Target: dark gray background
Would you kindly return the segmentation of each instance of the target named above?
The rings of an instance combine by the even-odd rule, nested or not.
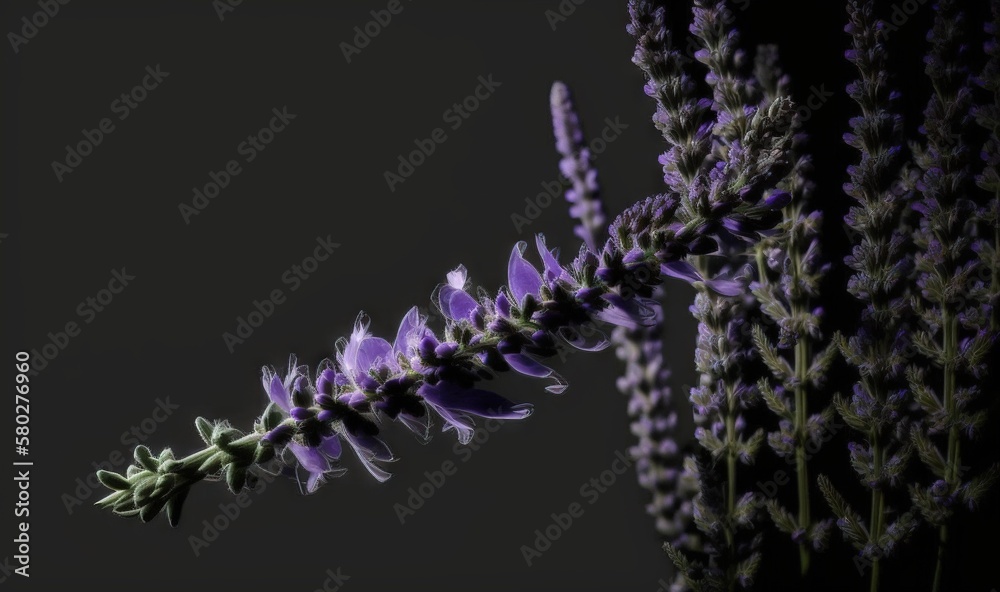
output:
[[[196,559],[188,541],[233,498],[220,483],[195,488],[179,528],[120,519],[92,507],[98,492],[68,513],[63,501],[111,451],[129,452],[120,434],[148,417],[160,398],[181,406],[146,442],[185,454],[197,446],[194,417],[225,418],[247,428],[266,400],[258,379],[261,365],[283,366],[290,351],[314,367],[349,330],[360,309],[371,315],[376,333],[393,336],[400,316],[412,305],[428,306],[430,291],[460,262],[475,282],[492,290],[503,284],[509,248],[539,230],[568,253],[577,249],[564,203],[556,202],[520,234],[510,219],[558,173],[548,109],[548,88],[556,78],[571,84],[586,128],[596,135],[610,116],[629,126],[597,160],[610,213],[660,189],[657,134],[648,121],[653,109],[634,65],[624,2],[585,2],[553,31],[544,14],[558,2],[509,1],[457,3],[410,2],[348,65],[339,47],[387,3],[244,3],[220,21],[209,2],[77,2],[69,3],[15,55],[8,43],[1,51],[4,74],[2,256],[4,271],[4,356],[42,346],[69,321],[81,322],[76,306],[106,286],[112,269],[124,267],[137,278],[32,381],[31,581],[10,575],[0,586],[12,589],[206,589],[217,584],[248,590],[321,589],[328,568],[350,576],[343,590],[656,590],[670,570],[643,507],[648,499],[630,471],[591,506],[578,491],[631,445],[624,399],[614,388],[619,364],[612,352],[573,355],[559,369],[572,385],[562,397],[546,394],[539,381],[509,379],[499,384],[506,396],[537,406],[529,421],[506,424],[463,463],[448,432],[421,448],[396,425],[386,435],[401,461],[390,465],[395,477],[381,486],[350,460],[351,473],[305,498],[291,481],[274,482]],[[843,129],[842,7],[833,5],[800,16],[809,26],[785,30],[770,17],[792,3],[770,3],[743,15],[750,39],[800,44],[787,58],[800,92],[822,83],[837,95],[812,124],[834,141]],[[285,106],[297,118],[187,226],[177,207],[234,157],[238,143],[268,123],[271,109]],[[502,86],[393,193],[382,175],[442,122],[442,113],[491,73]],[[669,296],[667,351],[674,369],[675,396],[693,382],[690,290],[672,282]],[[585,513],[532,567],[525,566],[520,549],[572,502],[584,502]],[[50,166],[104,117],[114,118],[116,129],[60,184]],[[289,297],[244,344],[229,352],[221,337],[276,287]],[[458,462],[458,472],[403,526],[392,509],[446,460]],[[294,293],[281,280],[282,273],[311,253],[317,236],[328,236],[342,246]],[[110,103],[158,64],[170,76],[122,122],[111,112]],[[6,34],[39,9],[33,1],[0,4],[0,21]],[[840,209],[838,168],[830,181],[833,211]],[[7,485],[1,498],[11,504],[16,491]],[[14,554],[8,541],[0,557]]]

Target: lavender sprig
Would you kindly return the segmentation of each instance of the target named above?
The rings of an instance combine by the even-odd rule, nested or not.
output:
[[[567,86],[559,81],[552,85],[550,99],[553,127],[557,150],[562,157],[559,164],[561,173],[572,182],[572,186],[565,191],[565,198],[570,204],[570,216],[578,222],[573,231],[587,246],[590,250],[596,253],[599,244],[603,243],[607,220],[603,205],[600,199],[597,171],[592,167],[590,151],[584,141],[584,135]]]
[[[766,405],[779,419],[779,430],[768,434],[768,442],[778,456],[795,463],[798,492],[798,512],[794,514],[782,506],[776,498],[768,499],[765,505],[772,520],[799,548],[801,574],[805,576],[809,570],[810,550],[823,550],[826,546],[833,520],[812,521],[808,458],[816,453],[833,421],[833,404],[826,403],[815,413],[809,414],[809,401],[817,398],[825,384],[827,371],[837,352],[835,343],[824,344],[820,330],[821,309],[816,306],[821,282],[830,265],[821,261],[819,236],[822,220],[820,211],[803,212],[815,189],[810,179],[813,164],[808,156],[800,156],[781,187],[792,195],[792,203],[786,207],[780,233],[759,243],[756,250],[758,279],[752,287],[764,319],[777,327],[777,340],[766,331],[763,322],[754,326],[754,344],[771,375],[759,381],[758,386]],[[787,94],[789,81],[778,64],[777,48],[771,46],[759,47],[755,63],[755,76],[766,99]]]
[[[670,371],[664,364],[662,349],[662,306],[656,308],[656,324],[635,329],[615,328],[612,337],[618,357],[625,362],[625,371],[617,382],[618,389],[629,397],[628,410],[631,431],[638,441],[629,451],[635,460],[640,485],[653,495],[646,509],[655,520],[656,529],[664,539],[685,546],[688,538],[687,530],[693,517],[690,498],[678,493],[682,471],[683,461],[675,436],[678,419],[677,411],[672,404],[672,397],[669,385]],[[654,299],[659,300],[661,289],[654,292]]]
[[[1000,1],[992,0],[991,5],[993,20],[984,26],[989,37],[984,47],[988,60],[976,83],[988,92],[993,103],[975,107],[974,112],[978,123],[990,133],[981,153],[985,163],[982,173],[976,177],[976,184],[990,196],[980,214],[983,239],[976,244],[982,264],[990,270],[990,280],[984,304],[991,308],[990,327],[992,331],[1000,330],[998,322],[998,306],[1000,302],[1000,38]]]
[[[694,281],[699,293],[691,310],[700,323],[696,366],[702,374],[701,386],[692,391],[691,400],[701,425],[695,433],[702,448],[710,453],[698,460],[699,492],[694,502],[695,522],[708,544],[708,564],[690,560],[668,541],[667,550],[688,586],[700,591],[750,586],[759,561],[760,536],[749,529],[760,507],[753,492],[737,497],[737,463],[750,463],[763,439],[763,430],[746,437],[741,413],[755,398],[754,384],[744,383],[741,365],[753,353],[745,329],[753,303],[746,290],[753,267],[745,265],[751,246],[780,221],[779,209],[788,203],[789,194],[772,189],[789,168],[788,153],[791,143],[792,112],[786,99],[776,99],[758,108],[759,98],[749,99],[753,89],[737,73],[742,57],[736,51],[737,35],[727,27],[731,16],[725,3],[696,2],[691,30],[706,47],[695,56],[709,67],[708,83],[717,89],[714,101],[693,98],[694,83],[682,72],[680,54],[671,47],[663,9],[646,2],[631,2],[629,32],[636,38],[637,48],[634,60],[648,77],[646,92],[658,102],[654,119],[671,148],[660,158],[667,186],[681,197],[676,223],[688,225],[692,219],[709,221],[706,231],[716,234],[713,247],[691,252],[665,273],[693,278],[724,278],[731,289],[712,291],[710,282]],[[772,152],[768,161],[751,164],[767,181],[741,193],[745,201],[772,212],[766,217],[756,216],[753,222],[728,215],[727,206],[715,196],[721,172],[743,160],[757,133],[782,137],[780,152]],[[761,127],[762,120],[778,113],[784,114],[767,128]],[[731,104],[730,87],[739,89],[734,98],[742,104]],[[714,124],[708,120],[709,109],[717,113]]]
[[[992,316],[988,287],[978,276],[983,264],[977,253],[978,206],[968,195],[972,185],[971,160],[967,132],[972,121],[972,87],[965,40],[965,17],[953,0],[939,0],[935,6],[934,27],[928,35],[932,47],[924,62],[934,92],[924,112],[925,146],[916,152],[916,163],[923,172],[918,187],[923,197],[913,206],[919,214],[919,226],[914,234],[916,283],[920,290],[913,298],[913,307],[922,322],[914,334],[914,345],[923,359],[906,369],[911,391],[924,416],[911,432],[920,458],[936,479],[931,485],[910,485],[911,499],[928,523],[938,528],[938,546],[933,591],[943,590],[949,534],[959,501],[973,510],[997,475],[997,466],[973,478],[962,472],[961,439],[975,439],[986,420],[986,410],[975,412],[971,408],[981,393],[979,385],[987,372],[985,360],[997,335],[988,327]],[[930,385],[927,367],[935,369],[943,381],[939,390]],[[947,433],[947,442],[942,448],[935,440]]]
[[[648,0],[630,0],[628,7],[630,22],[626,30],[636,39],[636,49],[632,60],[644,73],[646,80],[643,91],[656,101],[657,108],[653,116],[653,122],[670,147],[660,158],[664,173],[664,181],[670,190],[680,195],[686,195],[693,180],[705,171],[712,146],[712,123],[710,117],[711,100],[694,97],[696,83],[684,69],[687,59],[673,42],[671,33],[666,26],[666,9]]]
[[[679,543],[689,542],[685,532],[692,519],[691,494],[685,497],[681,481],[683,460],[673,437],[677,422],[677,413],[671,404],[670,373],[665,364],[662,351],[662,334],[664,318],[661,305],[662,289],[658,286],[652,295],[655,316],[653,324],[632,328],[616,327],[610,336],[618,357],[625,362],[625,369],[617,384],[619,390],[629,397],[628,410],[632,433],[639,441],[629,452],[635,460],[639,484],[653,495],[646,511],[656,520],[657,531],[668,540],[675,540]],[[574,183],[564,196],[570,204],[569,215],[577,222],[575,233],[589,246],[603,241],[605,216],[603,204],[598,197],[598,171],[592,167],[578,116],[573,106],[569,89],[558,81],[552,86],[551,101],[553,128],[557,150],[562,157],[560,164],[561,172]]]
[[[909,396],[903,374],[909,338],[902,321],[908,313],[906,283],[912,264],[908,243],[900,225],[910,192],[907,184],[899,181],[902,174],[901,118],[891,111],[898,94],[890,88],[886,67],[885,22],[875,18],[872,1],[848,3],[849,23],[844,30],[852,37],[852,48],[844,54],[857,68],[860,78],[848,86],[848,94],[861,108],[861,115],[851,119],[851,132],[844,135],[845,142],[859,151],[861,160],[847,169],[851,179],[843,188],[856,202],[844,220],[855,235],[852,255],[844,259],[853,272],[846,289],[864,305],[858,331],[852,338],[839,340],[841,353],[861,375],[850,401],[838,396],[835,400],[839,414],[864,442],[849,443],[851,463],[864,485],[871,490],[871,508],[867,527],[859,514],[849,507],[825,476],[820,478],[820,488],[838,519],[838,526],[859,552],[859,557],[871,563],[870,590],[878,590],[881,558],[891,555],[900,540],[907,537],[916,524],[911,514],[903,513],[894,524],[888,523],[887,488],[899,486],[911,449],[903,420]]]
[[[514,246],[508,265],[508,285],[492,298],[471,296],[464,266],[453,270],[434,295],[447,324],[442,336],[433,332],[415,307],[402,319],[394,343],[370,334],[362,316],[349,339],[340,340],[336,360],[323,360],[311,380],[308,370],[292,357],[285,373],[264,368],[263,385],[271,403],[249,433],[243,433],[223,422],[212,423],[199,418],[197,425],[207,448],[183,459],[174,459],[168,448],[155,459],[144,446],[135,450],[136,463],[123,475],[102,471],[98,477],[114,492],[97,503],[119,514],[149,520],[166,506],[171,523],[175,524],[183,498],[197,480],[224,478],[234,494],[242,490],[260,464],[278,456],[289,468],[298,467],[308,472],[307,491],[314,492],[325,480],[344,473],[337,465],[344,443],[351,448],[374,477],[382,482],[390,476],[381,464],[395,458],[380,434],[379,421],[394,420],[421,436],[427,436],[432,412],[443,420],[445,430],[454,430],[461,442],[468,442],[473,434],[473,416],[501,419],[521,419],[530,415],[531,405],[515,404],[497,394],[477,388],[478,383],[510,368],[529,376],[552,380],[547,390],[559,393],[567,387],[565,381],[541,360],[555,355],[558,340],[592,351],[609,345],[605,339],[586,340],[579,328],[595,319],[631,327],[650,321],[650,312],[641,296],[625,297],[620,294],[621,281],[597,279],[611,276],[590,251],[583,251],[569,267],[562,267],[539,234],[536,241],[544,269],[540,272],[524,258],[525,243]],[[624,254],[610,243],[603,252],[605,262],[620,269]],[[649,292],[661,279],[653,272],[638,292]],[[627,213],[618,220],[626,226],[633,220]]]

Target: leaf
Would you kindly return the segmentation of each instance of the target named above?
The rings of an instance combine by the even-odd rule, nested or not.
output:
[[[140,520],[145,523],[151,521],[162,510],[165,505],[167,500],[164,498],[154,498],[147,504],[141,508],[140,507],[139,516]]]
[[[269,431],[272,430],[280,424],[283,420],[284,416],[280,407],[279,407],[271,401],[267,407],[261,417],[264,428]]]
[[[787,399],[779,396],[771,386],[766,378],[761,378],[758,382],[758,389],[767,407],[771,412],[788,421],[794,421],[793,415],[787,404]]]
[[[211,445],[214,428],[213,424],[208,420],[203,417],[196,417],[195,424],[200,436],[206,445]]]
[[[138,445],[134,451],[134,458],[139,465],[149,471],[154,472],[158,471],[159,466],[159,462],[156,458],[155,459],[147,446],[143,445]]]
[[[941,453],[930,440],[918,424],[911,431],[911,440],[923,464],[927,466],[936,477],[944,479],[947,473],[947,463]]]
[[[237,465],[237,463],[230,463],[226,468],[226,482],[231,492],[238,495],[243,489],[246,482],[247,473],[246,469]]]
[[[753,341],[760,355],[762,360],[777,380],[784,383],[794,376],[794,372],[787,360],[782,356],[769,340],[765,334],[761,325],[755,324],[752,329]]]
[[[869,540],[870,536],[860,515],[853,510],[836,490],[826,476],[820,475],[817,479],[820,490],[834,514],[839,518],[838,523],[846,539],[850,540],[857,550],[863,549]]]
[[[775,499],[770,499],[766,501],[765,506],[770,516],[772,521],[778,529],[780,531],[789,535],[798,529],[797,519]]]
[[[972,507],[977,506],[981,498],[994,484],[1000,475],[1000,465],[994,464],[980,475],[971,479],[967,485],[962,488],[962,500]]]
[[[752,492],[748,492],[743,495],[736,503],[731,516],[736,523],[742,526],[752,526],[752,522],[756,517],[759,506],[759,501],[756,495]]]
[[[914,399],[927,414],[932,415],[942,410],[942,405],[933,391],[927,384],[925,370],[912,366],[908,366],[906,370],[906,377]]]
[[[107,487],[114,490],[123,491],[130,489],[131,485],[127,480],[119,474],[111,471],[99,470],[97,472],[97,476],[100,482]]]
[[[839,414],[850,427],[858,431],[867,432],[870,426],[859,416],[852,410],[848,401],[846,398],[838,394],[834,398],[834,404]]]
[[[132,496],[127,492],[119,491],[115,491],[94,503],[95,505],[101,508],[110,508],[115,506],[123,499],[127,499]]]
[[[180,489],[170,498],[165,507],[168,521],[171,527],[177,527],[179,523],[181,516],[183,504],[190,490],[190,487],[185,487]]]
[[[816,388],[822,388],[825,384],[828,372],[833,362],[837,357],[840,352],[837,342],[834,340],[821,351],[814,356],[811,364],[807,372],[808,381]]]
[[[741,461],[745,464],[750,465],[754,464],[756,454],[765,438],[765,434],[764,429],[760,428],[744,442],[740,442],[739,447],[739,456]]]
[[[753,579],[760,565],[762,557],[760,552],[754,552],[746,559],[738,563],[736,569],[737,578],[741,581],[745,581],[744,589],[750,589],[753,585]]]

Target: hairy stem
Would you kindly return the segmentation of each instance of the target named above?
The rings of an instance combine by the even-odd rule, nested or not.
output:
[[[877,545],[883,529],[884,495],[880,484],[876,484],[872,491],[871,527],[870,540]],[[876,477],[879,478],[882,472],[883,458],[883,451],[878,434],[873,432],[870,436],[873,442],[872,449]],[[872,558],[870,588],[870,592],[877,592],[879,587],[880,563],[880,550],[876,550],[876,555]]]
[[[956,406],[955,396],[956,378],[955,357],[957,353],[958,329],[957,319],[945,304],[942,314],[944,336],[944,406],[949,416],[953,416]],[[945,480],[950,490],[957,485],[960,462],[959,455],[959,436],[957,422],[952,421],[949,430],[946,458],[947,462]],[[934,592],[941,590],[948,542],[948,526],[946,522],[939,529],[938,549],[933,588]]]

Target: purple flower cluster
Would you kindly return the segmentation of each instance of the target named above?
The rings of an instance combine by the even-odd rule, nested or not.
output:
[[[447,281],[436,290],[436,301],[447,323],[443,338],[433,332],[415,307],[403,317],[393,342],[370,334],[366,317],[360,316],[350,337],[339,342],[336,360],[323,360],[311,381],[308,370],[292,357],[284,377],[268,367],[262,372],[265,391],[284,418],[264,435],[263,441],[290,453],[308,474],[307,491],[315,491],[325,478],[339,476],[345,471],[336,464],[346,443],[373,476],[381,482],[391,475],[380,465],[395,458],[379,434],[378,419],[396,420],[421,437],[427,438],[432,414],[442,419],[444,430],[454,430],[460,442],[467,443],[474,432],[474,417],[498,419],[523,419],[532,413],[530,404],[515,404],[500,395],[474,386],[494,373],[512,369],[524,375],[553,381],[545,390],[559,394],[568,383],[541,360],[556,353],[557,339],[589,352],[602,349],[610,343],[598,329],[581,330],[585,324],[599,320],[636,327],[650,314],[640,300],[623,298],[600,287],[586,287],[558,262],[556,253],[548,249],[540,235],[535,242],[543,265],[541,271],[524,258],[526,243],[517,243],[508,262],[508,285],[492,298],[472,296],[465,267],[461,266],[447,274]],[[594,254],[583,252],[571,269],[585,276]]]
[[[573,104],[570,91],[565,84],[556,81],[551,88],[550,102],[554,136],[556,141],[556,148],[561,157],[559,164],[560,171],[573,185],[565,191],[565,199],[570,205],[569,215],[578,222],[574,231],[593,253],[598,251],[598,245],[602,243],[607,221],[603,206],[599,196],[599,187],[596,169],[592,168],[590,151],[585,143],[583,130]]]

